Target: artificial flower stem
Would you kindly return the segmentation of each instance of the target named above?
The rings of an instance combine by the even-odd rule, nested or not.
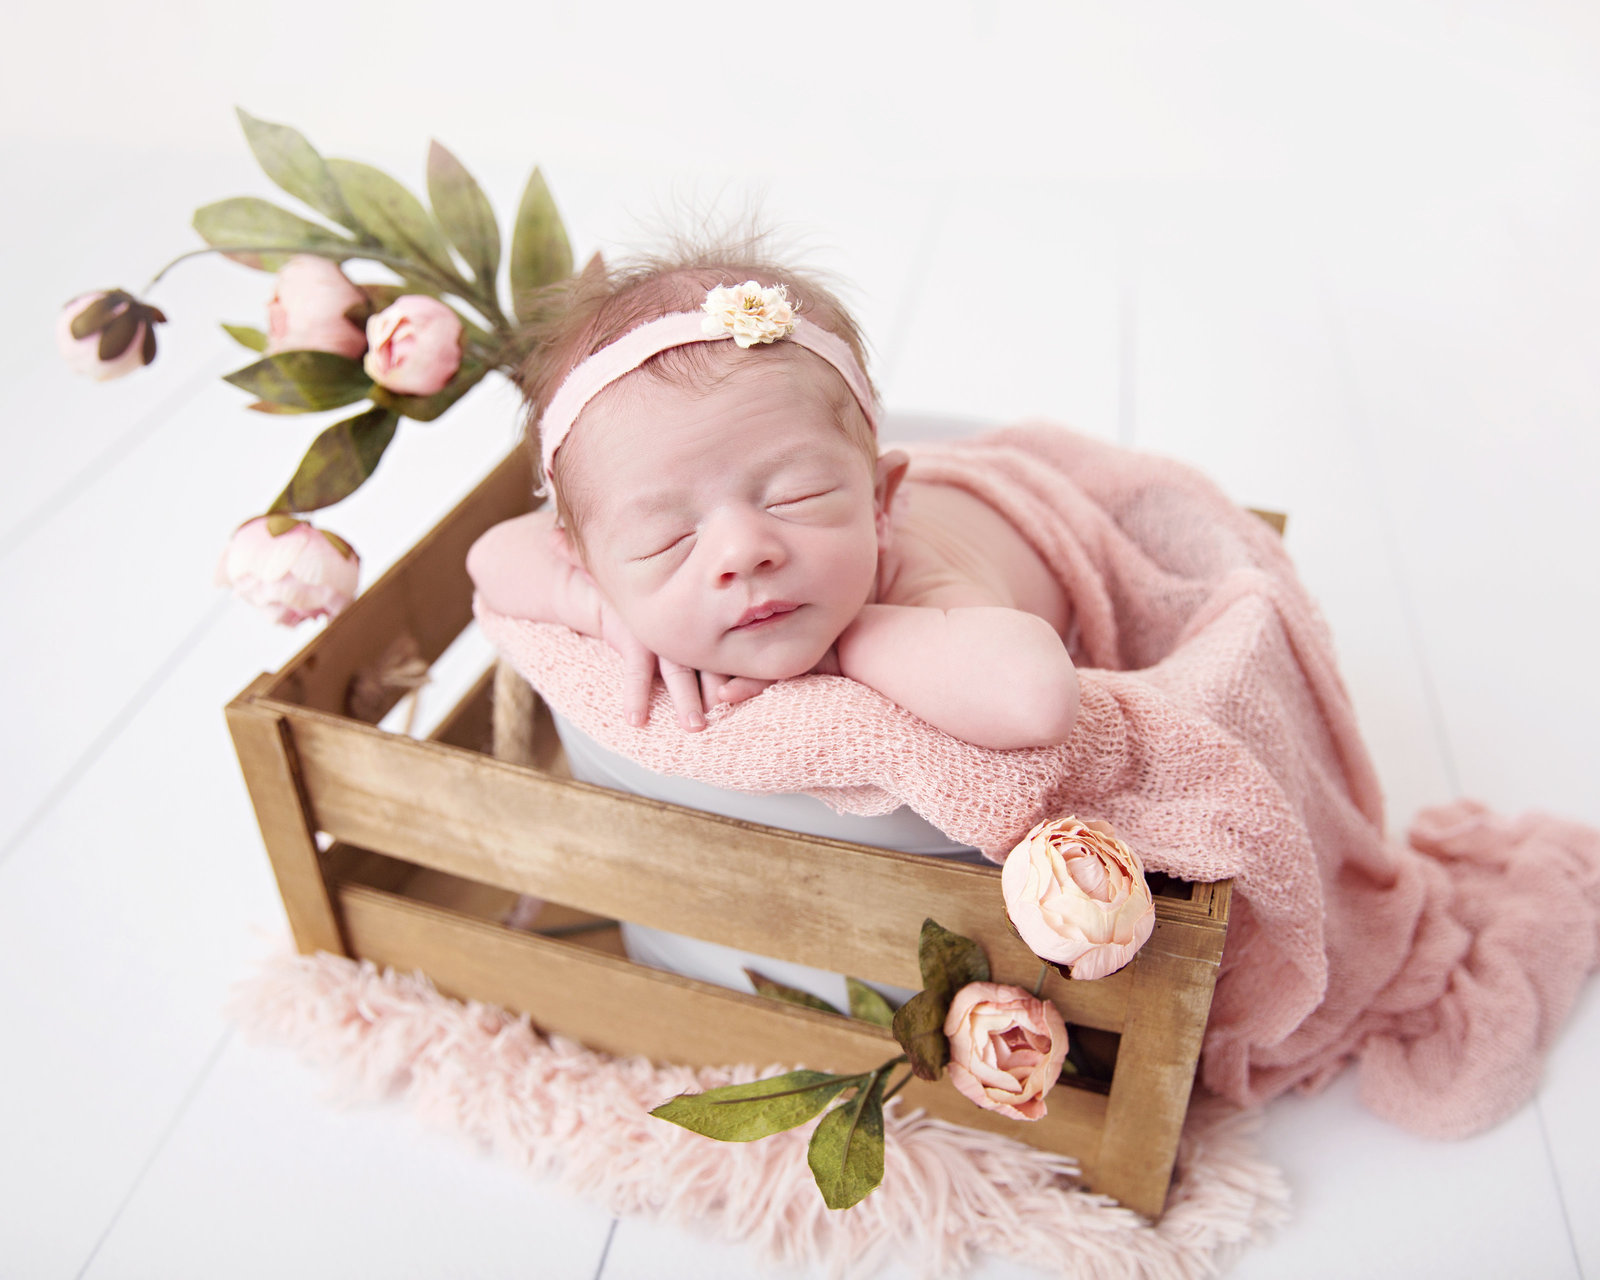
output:
[[[1041,998],[1044,985],[1050,972],[1051,966],[1049,962],[1045,962],[1042,966],[1035,984],[1032,990],[1032,994],[1036,999]]]
[[[915,1073],[909,1069],[904,1076],[884,1093],[882,1100],[885,1104],[896,1093],[906,1085]],[[905,1061],[903,1057],[886,1064],[884,1070],[887,1070],[893,1066],[895,1061]]]
[[[333,251],[316,247],[275,244],[210,246],[185,252],[167,263],[147,284],[143,292],[147,295],[170,270],[185,260],[208,254],[272,253],[303,254],[340,261],[353,258],[369,260],[389,267],[404,275],[410,275],[481,310],[481,300],[474,297],[471,290],[463,288],[465,282],[453,281],[423,265],[362,245],[352,243],[350,247],[355,252]]]

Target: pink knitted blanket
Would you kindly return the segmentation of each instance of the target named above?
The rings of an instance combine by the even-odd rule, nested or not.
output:
[[[1153,869],[1193,880],[1235,879],[1234,914],[1201,1062],[1206,1085],[1241,1104],[1322,1082],[1352,1057],[1360,1060],[1366,1104],[1409,1129],[1441,1136],[1463,1135],[1505,1118],[1532,1093],[1543,1057],[1600,950],[1600,832],[1538,814],[1507,822],[1466,800],[1421,814],[1407,844],[1384,838],[1381,790],[1356,726],[1326,626],[1273,532],[1190,468],[1047,426],[1031,425],[913,451],[913,476],[970,490],[1009,515],[1053,568],[1077,610],[1073,646],[1082,674],[1082,713],[1071,741],[1057,747],[995,752],[949,738],[855,681],[816,675],[779,683],[745,704],[711,711],[705,733],[678,730],[660,689],[648,728],[630,729],[620,712],[620,660],[604,643],[477,609],[484,631],[552,706],[601,743],[655,770],[739,791],[815,793],[843,812],[883,813],[905,803],[952,837],[1000,858],[1039,819],[1070,813],[1110,821]]]

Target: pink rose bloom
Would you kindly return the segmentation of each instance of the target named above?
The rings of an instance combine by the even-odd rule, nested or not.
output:
[[[58,350],[72,372],[100,381],[119,378],[149,363],[157,353],[153,325],[166,319],[161,312],[118,289],[82,294],[72,300],[61,310],[55,332]],[[99,307],[94,328],[83,337],[74,336],[72,323],[92,307]]]
[[[293,626],[305,620],[336,615],[351,602],[356,592],[360,559],[345,540],[287,515],[269,515],[250,519],[235,532],[219,563],[216,575],[217,586],[230,586],[241,599],[266,611],[280,625]],[[271,528],[281,527],[275,536]]]
[[[277,275],[274,294],[268,306],[268,354],[297,350],[325,351],[356,359],[365,352],[367,345],[364,329],[346,314],[351,308],[365,305],[365,295],[348,280],[335,262],[313,255],[297,255],[290,258]]]
[[[429,396],[443,389],[461,365],[462,321],[448,305],[426,295],[403,295],[383,311],[370,318],[366,326],[369,348],[363,366],[376,384],[400,395]]]
[[[1042,959],[1070,966],[1073,979],[1092,979],[1105,976],[1126,965],[1151,934],[1154,923],[1153,901],[1139,857],[1115,836],[1110,824],[1067,818],[1040,823],[1009,854],[1002,869],[1002,890],[1008,914],[1025,943]]]
[[[970,983],[955,994],[944,1025],[950,1052],[948,1070],[952,1082],[962,1094],[981,1107],[1020,1120],[1038,1120],[1047,1113],[1044,1098],[1059,1078],[1069,1043],[1064,1021],[1054,1006],[1017,987],[990,983]]]

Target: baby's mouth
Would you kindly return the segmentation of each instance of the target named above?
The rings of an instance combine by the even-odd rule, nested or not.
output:
[[[736,631],[747,631],[756,629],[765,624],[771,624],[801,607],[796,603],[784,601],[771,601],[753,606],[745,612],[731,630]]]

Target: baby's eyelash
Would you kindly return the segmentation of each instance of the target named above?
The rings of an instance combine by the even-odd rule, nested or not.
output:
[[[654,551],[632,558],[636,563],[655,559],[671,551],[693,536],[692,530],[676,538]]]
[[[795,505],[816,498],[826,496],[835,490],[829,488],[785,499],[769,504],[772,507],[778,507]]]

